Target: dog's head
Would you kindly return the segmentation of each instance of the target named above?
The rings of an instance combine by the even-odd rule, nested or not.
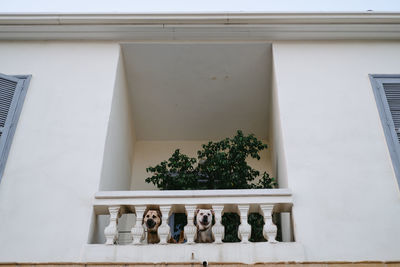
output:
[[[194,223],[199,230],[206,230],[210,228],[214,223],[215,222],[214,211],[210,209],[198,209],[195,211],[194,222]]]
[[[143,225],[144,223],[146,227],[149,232],[157,232],[158,228],[162,222],[162,216],[160,210],[156,209],[147,209],[144,214],[142,222]]]

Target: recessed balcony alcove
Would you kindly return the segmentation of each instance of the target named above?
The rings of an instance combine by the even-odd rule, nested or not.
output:
[[[203,204],[212,207],[220,216],[225,212],[237,212],[241,217],[241,224],[247,224],[247,215],[251,212],[262,213],[266,224],[272,224],[272,214],[280,212],[282,241],[294,241],[290,214],[293,203],[287,186],[278,108],[274,92],[276,88],[273,75],[272,46],[269,42],[157,42],[147,43],[123,43],[117,68],[112,106],[108,128],[99,192],[94,199],[94,218],[88,245],[85,251],[87,260],[95,260],[100,250],[115,260],[114,253],[127,253],[124,248],[109,248],[116,244],[131,244],[129,251],[147,250],[140,245],[141,219],[144,207],[157,204],[165,216],[170,216],[172,212],[183,212],[192,220],[193,208]],[[156,187],[143,181],[151,174],[146,173],[146,168],[167,160],[177,147],[188,156],[195,157],[202,144],[211,140],[215,141],[235,135],[238,129],[247,134],[251,133],[268,145],[268,149],[262,152],[260,161],[249,159],[249,164],[262,172],[266,171],[278,180],[280,189],[255,191],[249,190],[226,190],[197,192],[193,191],[155,192]],[[271,254],[267,254],[264,260],[277,261],[284,258],[275,257],[276,253],[283,253],[285,248],[291,249],[301,260],[303,256],[299,244],[274,245],[274,238],[270,237],[264,245],[248,244],[242,230],[240,245],[249,252],[269,247]],[[170,244],[159,247],[169,260],[190,261],[190,256],[171,256],[169,251],[176,245]],[[223,243],[219,253],[230,252],[235,244]],[[251,257],[243,261],[250,263],[258,259]],[[141,261],[135,256],[130,261]],[[165,237],[161,237],[162,242],[167,243]],[[232,260],[236,257],[227,257],[226,260]],[[189,241],[184,246],[191,245]],[[105,232],[112,234],[105,236]]]
[[[270,43],[262,42],[199,42],[155,43],[123,43],[117,71],[112,107],[105,150],[100,190],[155,190],[154,185],[145,183],[144,179],[148,176],[145,169],[169,158],[176,148],[192,157],[196,157],[196,151],[206,142],[234,136],[237,130],[243,130],[245,134],[252,133],[268,144],[269,148],[261,153],[261,161],[251,160],[250,164],[261,171],[267,171],[271,176],[279,179],[280,187],[287,187],[283,171],[279,164],[279,122],[277,106],[273,99],[272,47]]]

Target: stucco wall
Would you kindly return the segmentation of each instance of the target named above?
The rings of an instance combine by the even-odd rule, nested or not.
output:
[[[119,46],[111,43],[27,42],[1,42],[0,47],[0,72],[7,74],[33,74],[13,141],[2,181],[0,185],[0,262],[26,261],[37,262],[60,261],[77,261],[83,244],[87,242],[92,209],[91,203],[94,193],[98,190],[104,147],[118,60]]]
[[[135,140],[135,132],[133,128],[133,123],[131,115],[130,98],[126,79],[124,63],[122,55],[121,53],[120,55],[117,68],[117,73],[114,88],[114,93],[112,103],[111,112],[108,125],[107,137],[104,155],[102,174],[101,177],[100,190],[104,191],[121,190],[130,190],[132,168],[133,152],[133,147]]]
[[[293,191],[296,240],[304,244],[308,261],[327,260],[400,260],[400,197],[389,154],[368,75],[372,73],[386,74],[399,73],[400,67],[400,43],[350,42],[277,42],[273,44],[274,65],[284,147],[287,161],[288,187]]]
[[[274,129],[272,145],[279,156],[278,163],[270,159],[264,163],[267,170],[276,170],[285,177],[294,197],[293,213],[296,241],[303,244],[307,261],[399,260],[400,220],[400,202],[398,186],[395,178],[371,86],[368,77],[368,73],[398,73],[400,66],[400,43],[351,42],[276,42],[273,46],[275,80],[273,84],[274,116],[280,119],[273,122]],[[35,262],[78,261],[83,245],[87,243],[91,220],[93,195],[99,188],[108,124],[114,116],[124,115],[124,108],[111,111],[112,97],[124,91],[123,71],[117,73],[119,46],[113,43],[24,42],[0,43],[0,72],[7,74],[32,74],[32,79],[14,138],[4,175],[0,185],[0,262]],[[183,152],[193,156],[202,142],[160,142],[140,141],[135,144],[131,184],[131,189],[153,189],[152,185],[144,184],[145,168],[168,158],[176,147],[181,147]],[[120,150],[115,150],[115,155],[129,155],[118,142]],[[126,131],[116,132],[118,137],[128,132],[128,127]],[[122,123],[122,119],[113,122]]]
[[[274,68],[272,68],[271,91],[271,104],[270,102],[272,112],[270,114],[271,127],[269,127],[270,131],[270,135],[272,140],[271,145],[271,163],[272,173],[275,178],[276,176],[280,188],[288,188],[287,179],[287,172],[285,154],[282,137],[282,131],[280,115],[278,96],[278,90],[276,82],[276,74]]]

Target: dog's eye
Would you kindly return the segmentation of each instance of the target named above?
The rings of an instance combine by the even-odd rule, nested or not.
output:
[[[200,213],[200,214],[202,217],[204,213]]]
[[[151,216],[148,215],[145,217],[149,218]]]
[[[155,216],[154,214],[152,217],[153,219],[157,217]]]

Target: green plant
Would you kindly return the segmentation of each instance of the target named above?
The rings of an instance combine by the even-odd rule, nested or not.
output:
[[[260,176],[260,172],[252,168],[246,161],[249,157],[259,160],[261,151],[268,147],[259,140],[252,134],[245,136],[242,131],[238,130],[236,135],[232,138],[226,138],[220,141],[216,142],[211,141],[206,144],[202,145],[202,149],[197,152],[198,161],[183,154],[177,149],[169,159],[153,167],[148,167],[145,171],[154,174],[144,180],[148,183],[152,183],[162,190],[179,190],[202,189],[239,189],[262,188],[274,188],[276,185],[275,179],[270,177],[266,172],[263,173],[258,183],[254,183],[255,179]]]
[[[251,226],[251,235],[249,241],[254,242],[265,242],[266,240],[263,235],[263,227],[265,223],[262,215],[257,213],[250,213],[248,217],[248,222]]]
[[[154,167],[149,167],[145,170],[148,172],[152,172],[153,176],[146,178],[145,182],[149,183],[151,182],[159,188],[165,190],[182,190],[199,189],[198,178],[193,166],[196,162],[196,158],[191,158],[181,153],[177,148],[168,161],[164,161]]]
[[[240,242],[240,240],[238,237],[238,228],[240,224],[240,218],[238,214],[236,213],[224,213],[222,217],[222,225],[224,225],[225,230],[223,242]]]
[[[252,168],[247,162],[248,157],[259,160],[261,159],[259,153],[268,147],[251,134],[246,136],[239,129],[233,138],[226,138],[220,141],[216,142],[211,141],[202,145],[202,149],[197,152],[197,159],[189,157],[181,153],[179,149],[176,149],[170,158],[153,167],[149,167],[145,170],[153,175],[144,180],[148,183],[152,183],[162,190],[188,190],[211,189],[240,189],[263,188],[273,188],[277,185],[274,178],[270,177],[268,173],[264,172],[260,177],[260,172]],[[240,222],[240,218],[238,214],[234,213],[225,213],[222,217],[222,223],[225,227],[224,242],[239,242],[240,240],[237,235]],[[257,242],[265,241],[262,231],[264,223],[263,218],[260,214],[253,213],[248,216],[248,221],[252,228],[250,241]],[[187,223],[183,217],[175,216],[176,224],[183,229],[183,225]],[[178,235],[181,229],[174,229]],[[254,184],[254,180],[259,177],[259,181]],[[175,240],[178,236],[174,236]]]
[[[240,242],[240,239],[238,237],[238,230],[240,223],[240,216],[236,213],[225,213],[222,217],[222,223],[225,227],[225,230],[223,242]],[[255,242],[263,242],[268,241],[264,238],[263,231],[263,227],[265,223],[262,215],[258,213],[250,213],[248,217],[248,222],[251,226],[251,235],[248,241]],[[277,233],[276,240],[282,241],[280,225],[280,217],[275,215],[274,213],[273,218],[274,224],[277,225],[278,229]]]

